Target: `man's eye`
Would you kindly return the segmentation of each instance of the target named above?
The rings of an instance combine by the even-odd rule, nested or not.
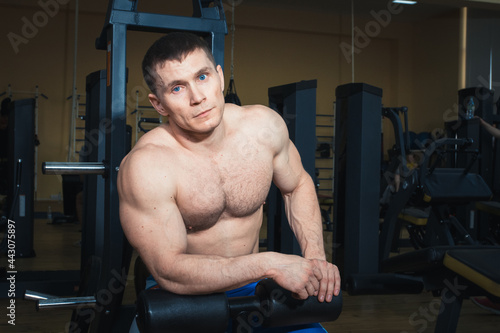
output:
[[[200,81],[201,80],[205,80],[207,76],[204,74],[203,74],[199,76]]]
[[[178,86],[175,87],[171,90],[174,92],[179,92],[181,88]]]

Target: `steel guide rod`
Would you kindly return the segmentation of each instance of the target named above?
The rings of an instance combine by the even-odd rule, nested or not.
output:
[[[24,295],[24,299],[27,300],[31,300],[35,301],[48,299],[50,298],[54,298],[55,296],[30,290],[26,290]]]
[[[30,290],[26,290],[24,296],[24,300],[29,300],[36,301],[36,310],[46,310],[56,308],[66,308],[70,309],[85,308],[95,308],[97,302],[95,296],[69,297],[63,297],[55,296]]]
[[[69,309],[84,308],[94,308],[96,305],[96,298],[93,296],[88,296],[84,297],[80,297],[60,298],[51,298],[39,300],[37,302],[37,310],[45,310],[57,308],[65,308]]]
[[[42,166],[42,170],[43,174],[50,175],[82,175],[89,174],[104,175],[106,172],[106,166],[101,162],[43,162]]]

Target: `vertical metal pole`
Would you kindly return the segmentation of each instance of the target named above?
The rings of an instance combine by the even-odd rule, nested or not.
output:
[[[98,175],[86,175],[84,182],[84,199],[83,220],[85,221],[82,229],[82,244],[81,259],[82,271],[86,267],[89,260],[93,255],[103,259],[104,234],[105,188],[105,179]],[[105,124],[104,120],[106,117],[106,70],[101,70],[87,75],[86,90],[85,149],[82,158],[86,161],[93,161],[100,162],[106,159],[105,154],[105,133],[100,129],[101,124]]]
[[[36,201],[37,197],[37,192],[38,170],[38,147],[36,144],[34,147],[34,198]],[[34,131],[35,135],[38,135],[38,120],[39,100],[38,102],[39,94],[39,87],[40,86],[36,85],[35,90],[35,107],[34,111],[35,125],[35,129]]]
[[[459,62],[459,75],[458,90],[466,88],[466,66],[467,44],[467,7],[462,7],[460,10],[460,29]]]
[[[126,152],[126,43],[127,25],[114,23],[108,27],[107,34],[107,83],[106,118],[111,126],[106,129],[106,147],[105,162],[109,167],[109,173],[105,182],[105,201],[104,236],[105,242],[103,252],[103,263],[100,290],[107,290],[107,292],[100,291],[107,296],[100,301],[99,296],[97,300],[105,309],[97,314],[95,324],[99,332],[106,333],[112,332],[112,328],[118,315],[123,296],[129,263],[124,261],[124,236],[119,217],[119,201],[117,189],[117,180],[118,168]]]
[[[351,0],[351,63],[352,81],[350,82],[354,83],[355,81],[355,75],[354,54],[354,46],[355,48],[354,41],[354,0]]]
[[[119,166],[126,153],[126,45],[126,26],[122,24],[114,24],[108,31],[108,39],[109,43],[108,56],[111,61],[108,71],[107,92],[107,105],[106,116],[111,122],[111,128],[107,129],[106,138],[106,162],[109,163],[109,175],[106,181],[106,197],[108,201],[106,205],[107,209],[106,215],[109,226],[105,232],[109,234],[105,238],[110,240],[109,245],[109,252],[114,259],[110,263],[116,263],[121,262],[121,254],[116,247],[121,246],[123,241],[123,233],[120,224],[118,213],[119,201],[116,184],[118,171]]]
[[[78,114],[78,108],[77,89],[76,85],[77,75],[77,57],[78,35],[78,22],[79,4],[79,0],[75,0],[75,22],[74,45],[73,75],[72,98],[72,107],[70,123],[70,129],[68,149],[68,161],[75,161],[76,140],[75,125],[76,127],[75,121]]]
[[[223,70],[224,68],[224,44],[225,34],[223,33],[218,33],[212,32],[211,35],[211,44],[212,52],[214,56],[216,63],[222,67]]]
[[[491,42],[490,44],[490,49],[489,66],[489,88],[491,91],[492,87],[492,83],[493,67],[493,48]]]

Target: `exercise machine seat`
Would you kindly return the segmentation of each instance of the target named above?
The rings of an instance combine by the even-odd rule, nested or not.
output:
[[[480,175],[473,173],[465,173],[464,169],[446,168],[438,168],[426,176],[423,182],[424,200],[428,202],[453,203],[490,200],[492,194],[491,190]]]
[[[469,250],[467,249],[458,248],[448,250],[445,255],[443,261],[444,266],[470,281],[496,297],[500,297],[500,248],[490,248]]]
[[[407,222],[420,226],[425,226],[429,217],[429,213],[421,209],[409,207],[408,208],[404,208],[398,216],[398,219]]]

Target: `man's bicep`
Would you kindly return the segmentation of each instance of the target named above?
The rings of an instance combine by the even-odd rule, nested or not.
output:
[[[273,181],[283,194],[292,192],[299,184],[304,171],[299,153],[294,144],[290,140],[288,142],[281,152],[275,157],[273,162],[274,172]]]
[[[174,264],[177,256],[186,252],[187,240],[186,232],[181,219],[174,212],[179,210],[174,205],[166,204],[163,209],[156,213],[145,213],[137,209],[124,207],[123,215],[126,217],[122,223],[126,237],[142,259],[149,271],[158,283],[170,281],[172,273],[176,271]]]
[[[151,209],[141,209],[139,205],[124,203],[120,208],[120,216],[124,232],[132,246],[142,253],[150,255],[155,254],[151,252],[165,253],[168,251],[181,251],[185,250],[186,244],[186,234],[183,222],[177,207],[174,203],[165,202],[159,207]]]
[[[122,179],[127,179],[126,183],[121,182],[120,191],[120,218],[124,232],[131,245],[138,251],[148,267],[152,269],[152,265],[159,261],[159,258],[164,257],[168,254],[184,253],[187,245],[187,237],[185,227],[180,213],[176,203],[172,187],[164,177],[162,183],[150,178],[156,173],[144,171],[139,177],[135,174],[124,174]],[[158,174],[153,178],[159,178]]]

